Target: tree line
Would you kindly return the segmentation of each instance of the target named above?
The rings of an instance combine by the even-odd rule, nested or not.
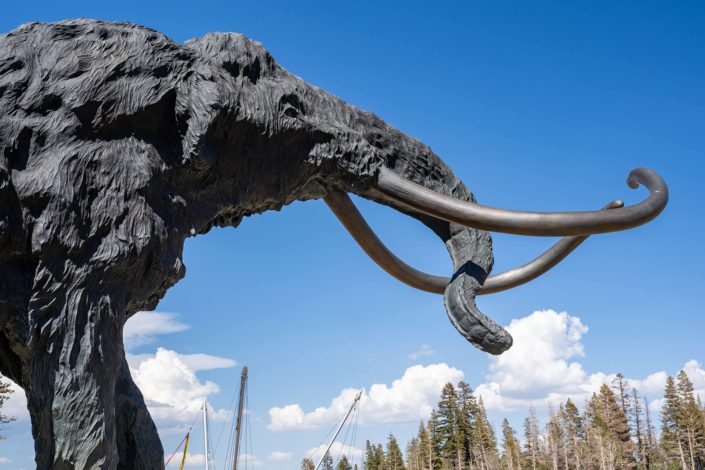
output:
[[[646,399],[618,373],[610,385],[604,383],[580,410],[570,398],[549,410],[545,425],[540,423],[534,409],[530,409],[519,434],[504,418],[498,434],[488,419],[483,401],[466,383],[446,384],[442,389],[440,399],[429,420],[420,424],[418,431],[402,451],[394,435],[390,435],[385,446],[367,441],[362,470],[609,470],[624,469],[705,470],[705,409],[694,390],[692,381],[683,370],[674,377],[667,377],[659,422],[653,419]],[[357,470],[344,458],[335,465],[329,455],[320,467],[329,470]],[[302,470],[314,470],[314,463],[307,459],[301,465]]]

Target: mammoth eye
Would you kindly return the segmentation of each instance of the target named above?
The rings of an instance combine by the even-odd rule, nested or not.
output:
[[[299,113],[297,109],[290,105],[285,105],[285,108],[283,112],[286,116],[293,118],[297,118]]]
[[[288,94],[283,96],[280,100],[280,108],[282,113],[287,116],[291,118],[296,118],[300,115],[305,114],[303,107],[303,105],[297,95],[293,94]]]

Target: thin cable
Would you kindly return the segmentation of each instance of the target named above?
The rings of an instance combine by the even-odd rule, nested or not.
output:
[[[218,438],[215,443],[215,447],[213,449],[214,454],[218,449],[219,444],[220,446],[220,438],[223,437],[223,431],[225,431],[225,427],[229,424],[226,420],[220,428],[220,433],[218,434]],[[227,409],[229,410],[233,409],[233,405],[235,404],[235,399],[238,395],[239,390],[235,390],[235,392],[230,400],[230,404],[229,404]]]
[[[226,426],[228,423],[227,421],[222,424],[216,443],[216,445],[214,448],[214,452],[216,451],[218,447],[224,431]],[[228,410],[233,409],[233,407],[235,400],[238,395],[239,390],[236,390],[231,399],[231,401],[229,405],[228,406]]]
[[[356,407],[355,413],[353,433],[351,440],[351,444],[352,460],[353,463],[357,463],[357,457],[354,455],[356,450],[356,443],[358,426],[359,414],[360,408],[358,403],[357,409]]]
[[[190,433],[190,428],[189,430],[177,447],[171,455],[165,464],[165,467],[169,465],[170,462],[181,447]]]
[[[339,449],[338,455],[337,459],[335,463],[339,463],[342,457],[345,445],[346,441],[347,443],[347,438],[351,428],[351,424],[349,421],[346,426],[346,431],[343,438],[341,445]]]
[[[237,389],[236,394],[231,401],[230,406],[234,418],[230,422],[229,433],[226,450],[226,458],[224,459],[224,463],[223,470],[227,470],[233,466],[234,454],[235,446],[234,437],[236,430],[236,411],[234,406],[235,396],[239,396],[242,388],[242,382]]]
[[[355,454],[355,442],[357,430],[357,421],[359,414],[359,407],[356,406],[353,417],[350,421],[350,425],[352,430],[351,437],[348,448],[350,451],[350,455],[348,460],[351,466],[352,466],[356,459]]]
[[[183,443],[186,439],[186,436],[190,433],[194,426],[197,419],[200,414],[200,410],[195,416],[187,432],[187,433],[182,440],[182,441],[171,456],[170,457],[166,463],[165,466],[166,467],[172,459]]]

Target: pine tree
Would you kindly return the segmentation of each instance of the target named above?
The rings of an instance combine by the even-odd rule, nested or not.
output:
[[[412,470],[431,470],[431,466],[429,457],[431,448],[431,444],[428,432],[423,422],[420,423],[418,433],[416,439],[418,442],[416,461],[418,462],[418,469],[409,469]]]
[[[701,463],[705,465],[705,422],[703,422],[701,409],[696,400],[694,394],[693,385],[685,371],[681,370],[677,376],[677,384],[676,389],[680,406],[678,417],[678,424],[682,431],[683,445],[686,449],[685,453],[690,465],[692,469],[698,468]]]
[[[474,411],[476,407],[476,401],[471,388],[467,383],[462,381],[458,383],[457,393],[458,399],[458,440],[457,444],[458,450],[458,460],[462,462],[463,468],[469,468],[473,457],[472,452],[473,444],[472,440],[473,428]]]
[[[648,468],[648,454],[646,448],[646,440],[644,434],[644,425],[642,417],[642,412],[643,410],[637,389],[632,387],[630,408],[631,416],[631,420],[633,424],[633,432],[636,438],[636,460],[638,468]]]
[[[502,423],[502,434],[503,438],[502,447],[502,456],[503,468],[507,470],[521,470],[521,461],[519,445],[515,435],[515,431],[511,427],[507,419],[505,418]]]
[[[321,464],[319,468],[322,470],[334,470],[334,464],[333,459],[329,452],[327,452],[324,456],[322,460]]]
[[[337,467],[336,465],[336,470],[352,470],[352,467],[349,462],[346,456],[344,454],[339,461]]]
[[[4,404],[8,400],[10,395],[14,391],[10,388],[10,384],[8,382],[4,382],[2,376],[0,376],[0,431],[2,431],[4,425],[5,425],[15,420],[13,419],[15,418],[7,416],[2,413],[2,409]],[[0,435],[0,440],[4,440],[4,436]]]
[[[427,424],[428,444],[428,469],[435,470],[441,469],[442,465],[442,462],[437,429],[438,425],[437,423],[438,419],[437,411],[433,410]]]
[[[526,460],[530,470],[537,470],[541,464],[541,452],[540,447],[538,422],[536,416],[535,410],[532,406],[529,410],[529,416],[525,419],[524,426],[524,444]]]
[[[623,407],[618,403],[618,398],[609,386],[603,384],[600,389],[599,398],[599,410],[602,420],[614,439],[607,439],[607,448],[610,459],[619,467],[626,467],[633,462],[633,447],[631,439],[630,427],[626,416],[623,411]]]
[[[549,406],[549,419],[547,425],[547,445],[549,453],[551,468],[554,470],[558,470],[561,465],[561,460],[565,455],[563,430],[558,418]]]
[[[419,455],[419,441],[418,437],[413,437],[407,444],[405,453],[406,457],[406,466],[408,470],[421,470]]]
[[[404,462],[404,458],[402,452],[394,435],[390,434],[388,437],[387,448],[385,459],[385,463],[384,470],[405,470]]]
[[[375,459],[375,448],[368,439],[366,441],[366,445],[365,458],[363,462],[363,466],[364,470],[382,470],[377,467]]]
[[[591,465],[602,470],[611,469],[615,468],[617,464],[617,448],[616,439],[610,428],[608,415],[605,411],[605,406],[602,397],[593,393],[592,397],[586,407],[586,420],[588,424],[589,444],[589,452],[592,457]]]
[[[458,453],[459,432],[458,425],[459,420],[458,397],[455,388],[451,383],[448,383],[442,388],[440,400],[437,407],[436,436],[437,444],[440,449],[444,467],[455,470],[459,470]]]
[[[315,465],[312,459],[308,458],[304,458],[301,463],[301,467],[300,465],[301,470],[315,470]]]
[[[473,420],[472,441],[475,446],[472,451],[481,469],[489,469],[496,468],[499,458],[497,451],[497,445],[494,431],[486,416],[486,411],[481,397],[477,397]]]
[[[645,436],[644,440],[645,448],[645,459],[647,468],[653,468],[658,459],[660,454],[656,437],[655,430],[651,417],[648,400],[644,396],[645,425]]]
[[[381,444],[377,444],[374,451],[374,465],[377,470],[385,470],[385,454],[383,448]]]
[[[686,459],[683,447],[680,424],[681,409],[682,405],[679,398],[673,378],[669,376],[666,381],[661,416],[662,423],[661,432],[661,445],[666,457],[667,462],[679,462],[683,469],[687,468]]]
[[[583,443],[586,439],[586,435],[584,421],[578,409],[572,400],[569,397],[563,406],[561,407],[560,416],[565,437],[566,467],[578,469],[582,468],[582,463]]]
[[[619,372],[615,377],[612,382],[612,389],[615,395],[617,403],[622,411],[623,415],[626,417],[630,416],[630,409],[629,390],[628,385],[624,379],[624,376]]]

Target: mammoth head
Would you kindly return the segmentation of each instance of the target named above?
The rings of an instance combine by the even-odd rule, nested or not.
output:
[[[178,276],[164,273],[181,262],[169,263],[186,235],[207,231],[212,225],[235,225],[242,217],[299,200],[323,198],[365,252],[388,273],[414,288],[444,295],[448,316],[461,334],[480,349],[497,355],[512,346],[510,335],[477,309],[475,296],[497,292],[525,283],[553,267],[592,234],[622,230],[644,224],[661,213],[668,199],[667,187],[657,174],[643,167],[633,171],[626,182],[634,188],[643,183],[651,192],[643,202],[627,208],[618,200],[595,212],[533,213],[491,208],[478,204],[469,189],[429,147],[386,124],[383,120],[307,83],[280,67],[261,45],[237,34],[210,34],[180,46],[148,28],[86,20],[75,20],[53,25],[28,25],[2,39],[6,58],[0,64],[0,105],[13,117],[2,125],[0,138],[8,142],[9,167],[16,170],[12,180],[22,201],[45,201],[70,214],[72,207],[81,207],[74,235],[65,241],[58,225],[46,225],[47,235],[35,238],[49,244],[54,238],[59,249],[44,252],[60,253],[69,244],[76,251],[99,243],[78,243],[97,234],[116,233],[114,239],[127,240],[122,228],[111,226],[112,218],[96,211],[114,207],[116,215],[133,212],[142,216],[133,227],[132,240],[105,249],[113,257],[140,256],[168,261],[144,263],[152,281],[143,283],[143,292],[133,293],[128,313],[153,305]],[[447,246],[453,265],[450,277],[425,274],[402,262],[377,238],[346,194],[351,193],[389,206],[419,220],[437,234]],[[492,277],[491,230],[520,235],[565,237],[538,258],[519,268]],[[71,187],[94,186],[114,200],[101,206],[80,200],[84,193]],[[72,186],[52,177],[54,166],[75,165],[65,172]],[[174,280],[156,279],[162,274]],[[146,255],[148,249],[162,252]]]
[[[639,204],[625,208],[620,200],[612,201],[600,210],[580,212],[546,213],[523,212],[486,207],[477,203],[469,189],[429,147],[393,128],[373,114],[361,110],[307,83],[278,66],[261,46],[239,35],[215,34],[186,44],[216,63],[238,81],[235,120],[242,123],[253,133],[264,138],[248,140],[249,152],[275,157],[278,165],[290,169],[284,176],[306,175],[289,197],[299,199],[322,197],[338,218],[367,254],[388,273],[414,288],[444,295],[448,316],[459,332],[478,348],[493,354],[500,354],[512,345],[511,335],[476,308],[475,296],[502,291],[530,281],[555,266],[590,235],[623,230],[646,223],[658,215],[667,203],[668,191],[664,182],[654,171],[644,168],[633,169],[626,182],[633,189],[643,184],[651,194]],[[392,207],[419,220],[435,232],[445,242],[453,262],[452,277],[437,276],[418,271],[397,258],[377,237],[347,196],[348,192]],[[490,276],[493,260],[489,231],[522,235],[564,237],[546,252],[524,266],[498,275]]]

